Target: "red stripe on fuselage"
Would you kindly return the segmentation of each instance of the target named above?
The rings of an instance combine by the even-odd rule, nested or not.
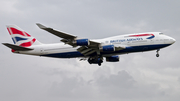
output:
[[[32,45],[36,40],[35,38],[31,40],[31,41],[20,44],[19,46],[26,47],[28,47]]]
[[[152,34],[140,34],[138,35],[131,35],[128,37],[136,37],[147,36],[151,36],[149,35],[155,36]]]

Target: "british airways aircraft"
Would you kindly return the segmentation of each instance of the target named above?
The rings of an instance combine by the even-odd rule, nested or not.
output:
[[[157,50],[156,52],[157,52],[156,56],[159,57],[159,50],[172,44],[176,41],[175,39],[164,34],[160,32],[154,32],[138,33],[122,35],[115,36],[101,39],[91,40],[87,38],[80,38],[76,36],[61,32],[45,26],[41,24],[37,23],[37,26],[42,29],[51,33],[61,38],[62,43],[48,44],[44,44],[40,42],[36,39],[20,28],[14,25],[9,25],[8,24],[7,29],[13,40],[14,44],[6,43],[1,43],[10,48],[11,48],[13,53],[32,55],[48,57],[59,58],[82,58],[79,60],[86,60],[91,64],[98,64],[100,67],[103,61],[103,58],[105,58],[107,62],[117,62],[119,61],[119,57],[118,55],[131,53],[148,51]]]

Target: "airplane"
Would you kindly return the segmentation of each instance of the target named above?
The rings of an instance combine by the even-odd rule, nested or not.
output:
[[[39,23],[36,23],[39,28],[48,32],[56,36],[61,38],[60,43],[48,44],[44,44],[40,42],[35,38],[17,26],[15,25],[7,25],[7,29],[14,43],[15,44],[5,43],[1,43],[4,45],[8,47],[12,50],[13,53],[32,55],[56,58],[80,58],[80,61],[85,60],[86,60],[91,64],[98,64],[100,67],[103,62],[104,57],[105,58],[107,63],[108,62],[117,62],[120,60],[119,55],[137,52],[142,52],[156,50],[156,57],[159,57],[159,53],[160,49],[171,45],[176,41],[175,39],[166,35],[165,35],[161,32],[153,32],[137,33],[121,35],[105,38],[101,39],[97,39],[91,40],[87,38],[81,38],[73,35],[58,31],[52,28],[48,27],[45,26]]]

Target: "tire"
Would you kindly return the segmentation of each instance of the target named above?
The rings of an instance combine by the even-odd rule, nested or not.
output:
[[[159,54],[156,54],[156,57],[159,57]]]

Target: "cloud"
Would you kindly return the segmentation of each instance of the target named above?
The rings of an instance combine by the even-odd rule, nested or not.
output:
[[[104,62],[101,67],[94,65],[89,65],[87,61],[81,62],[77,59],[57,59],[41,57],[37,57],[24,55],[12,54],[8,48],[0,44],[1,53],[0,64],[0,100],[4,101],[8,101],[12,100],[17,101],[35,101],[43,100],[47,101],[51,100],[56,101],[63,100],[67,101],[72,100],[77,101],[82,100],[91,101],[102,100],[107,101],[112,100],[117,101],[122,100],[127,101],[131,100],[136,101],[146,101],[157,100],[170,101],[168,100],[178,101],[180,92],[179,79],[180,76],[179,71],[179,41],[180,26],[178,22],[180,17],[179,10],[180,10],[179,1],[175,0],[141,1],[142,0],[134,1],[128,1],[116,0],[112,1],[106,0],[101,0],[97,1],[93,0],[53,0],[49,1],[45,0],[0,0],[0,14],[1,12],[0,21],[1,43],[6,42],[13,43],[6,29],[5,25],[10,24],[16,24],[43,43],[59,43],[59,38],[38,28],[35,23],[39,22],[45,25],[59,30],[65,32],[82,37],[86,37],[91,39],[95,39],[112,36],[138,32],[161,31],[166,34],[175,38],[177,42],[171,46],[160,50],[160,58],[155,57],[155,51],[149,52],[139,53],[124,55],[120,55],[120,62],[116,63],[110,63]]]
[[[114,99],[115,98],[125,99],[138,98],[149,98],[163,96],[164,92],[160,90],[159,91],[160,87],[159,84],[147,84],[149,85],[140,84],[136,81],[135,81],[133,77],[129,75],[126,71],[122,70],[124,71],[119,71],[118,74],[111,74],[108,78],[104,77],[102,77],[98,78],[96,82],[97,82],[98,87],[102,95],[103,95],[108,98],[110,98],[109,97]]]
[[[158,83],[147,83],[146,81],[142,82],[136,81],[128,72],[124,70],[120,71],[116,74],[111,74],[108,76],[105,75],[101,71],[97,70],[95,74],[94,73],[94,78],[90,80],[86,80],[82,77],[78,76],[69,77],[62,73],[63,71],[60,72],[62,80],[56,81],[53,82],[50,87],[48,91],[48,96],[54,98],[54,97],[58,99],[82,99],[87,99],[102,100],[108,101],[110,99],[114,100],[119,99],[124,99],[125,101],[129,99],[143,100],[148,99],[154,99],[154,100],[167,98],[171,96],[172,96],[170,88],[162,88],[160,84]],[[98,77],[97,77],[96,73],[100,73]],[[102,69],[102,71],[105,70],[106,72],[106,69]],[[109,67],[104,67],[107,68]]]
[[[74,99],[72,98],[83,99],[92,98],[93,96],[94,90],[93,92],[93,87],[83,80],[83,78],[71,77],[72,78],[63,77],[63,80],[60,82],[53,82],[49,90],[49,96],[53,97],[64,98],[68,99],[69,98]]]

